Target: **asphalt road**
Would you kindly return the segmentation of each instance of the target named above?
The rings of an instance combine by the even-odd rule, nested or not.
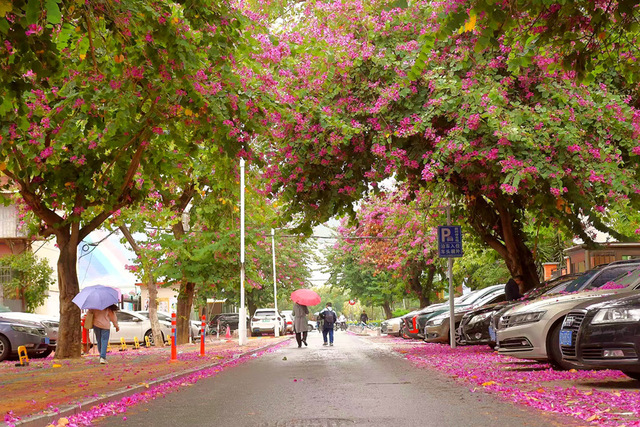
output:
[[[456,383],[431,370],[418,368],[389,350],[343,332],[337,333],[335,347],[323,347],[320,334],[312,331],[309,338],[309,347],[298,349],[294,339],[289,345],[243,364],[226,370],[220,374],[145,405],[132,406],[126,414],[127,420],[123,421],[122,416],[107,418],[96,424],[102,426],[374,426],[469,426],[478,427],[575,425],[572,419],[547,414],[500,401],[482,393],[470,393],[467,387]]]

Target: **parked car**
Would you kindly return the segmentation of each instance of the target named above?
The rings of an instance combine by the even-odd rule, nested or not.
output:
[[[615,369],[620,370],[630,377],[640,381],[640,293],[636,292],[632,295],[621,297],[617,295],[580,305],[568,313],[563,322],[559,337],[563,359],[577,363],[582,367],[593,369]]]
[[[237,330],[239,326],[239,313],[221,313],[213,316],[209,323],[210,330],[217,331],[218,323],[220,324],[220,333],[225,333],[227,325],[231,331]],[[249,330],[250,324],[250,319],[247,315],[246,320],[246,325]]]
[[[505,300],[504,284],[500,284],[481,289],[476,291],[473,297],[468,298],[461,304],[456,306],[454,311],[455,339],[457,344],[462,344],[462,336],[459,329],[459,325],[463,315],[469,310]],[[425,327],[425,342],[447,343],[450,342],[450,312],[448,310],[427,321]]]
[[[49,351],[49,339],[46,335],[44,327],[36,322],[31,322],[24,320],[16,320],[0,318],[0,362],[10,357],[16,357],[18,354],[18,347],[25,346],[28,357],[39,357],[43,353]]]
[[[308,320],[308,332],[316,330],[316,322],[315,322]]]
[[[45,358],[55,350],[58,337],[59,323],[59,319],[55,317],[51,316],[20,312],[10,312],[0,312],[0,318],[1,318],[19,321],[24,320],[42,325],[48,338],[48,349],[43,352],[39,352],[32,357],[36,358]]]
[[[576,365],[563,360],[559,342],[559,335],[565,315],[577,306],[588,301],[593,301],[604,296],[631,291],[640,285],[634,282],[629,272],[635,270],[640,264],[639,260],[634,262],[629,261],[625,263],[616,262],[609,265],[597,268],[574,280],[566,289],[578,291],[567,295],[541,297],[526,304],[517,305],[501,316],[497,333],[497,346],[499,353],[509,355],[517,358],[548,361],[557,369],[570,369]],[[612,281],[616,281],[618,289],[608,289],[604,285]]]
[[[447,300],[443,303],[432,304],[417,310],[413,311],[407,314],[402,317],[403,322],[401,325],[400,334],[403,338],[424,339],[424,328],[428,320],[433,317],[440,314],[449,309],[449,304]],[[465,295],[454,298],[454,304],[456,305],[463,304],[465,300],[473,297],[477,291],[472,291]]]
[[[532,300],[544,295],[549,295],[563,291],[579,274],[572,274],[563,276],[549,281],[536,288],[529,291],[520,299],[516,301],[505,301],[487,305],[470,311],[464,314],[460,323],[463,341],[467,345],[471,345],[488,344],[491,348],[495,348],[495,328],[492,324],[494,315],[499,312],[504,311],[524,302]]]
[[[286,333],[290,333],[293,334],[294,332],[293,317],[292,310],[284,310],[286,311],[281,311],[281,313],[284,318],[285,323]]]
[[[141,345],[145,345],[145,337],[149,337],[149,341],[154,344],[154,337],[151,328],[151,323],[148,318],[136,312],[125,310],[118,310],[116,315],[120,329],[117,333],[114,328],[111,328],[109,343],[116,344],[120,344],[122,337],[128,343],[133,343],[136,337]],[[166,343],[171,334],[171,323],[163,320],[159,320],[161,327],[162,338]],[[95,343],[94,333],[90,333],[91,340]]]
[[[415,325],[415,319],[418,314],[423,309],[415,310],[408,313],[402,316],[400,325],[399,336],[408,339],[412,338],[417,339],[418,337],[418,331]]]
[[[190,320],[190,336],[193,341],[200,338],[201,321]],[[167,312],[157,311],[158,320],[160,321],[167,322],[170,326],[172,319],[171,314]],[[137,311],[137,313],[143,316],[148,319],[149,317],[149,311]]]
[[[275,309],[264,308],[262,309],[257,309],[251,319],[250,327],[252,336],[258,336],[265,332],[275,333],[276,327],[282,335],[285,330],[286,326],[284,322],[284,318],[280,313],[276,313]]]
[[[400,327],[403,321],[401,316],[396,318],[388,319],[381,323],[381,333],[389,335],[394,335],[399,336],[400,332]]]

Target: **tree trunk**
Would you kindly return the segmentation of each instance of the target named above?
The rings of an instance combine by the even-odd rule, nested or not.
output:
[[[188,343],[190,334],[190,319],[195,287],[195,283],[189,282],[181,284],[178,297],[177,310],[177,323],[176,327],[177,337],[177,344],[183,344]]]
[[[524,277],[523,291],[527,291],[536,287],[540,284],[534,257],[532,251],[525,245],[525,237],[520,221],[514,218],[514,201],[497,197],[488,201],[483,197],[479,196],[472,198],[468,198],[467,203],[471,225],[487,244],[497,252],[503,259],[512,276],[520,275]]]
[[[384,301],[382,305],[382,306],[384,310],[386,319],[391,319],[392,317],[392,312],[391,307],[389,301]]]
[[[435,270],[435,266],[432,264],[427,267],[425,261],[415,261],[409,267],[409,277],[408,281],[411,289],[415,292],[419,300],[421,308],[430,305],[430,298]],[[428,275],[426,281],[423,283],[421,279],[425,266],[428,270]]]
[[[77,274],[77,253],[78,237],[76,233],[72,233],[68,237],[57,235],[57,242],[60,252],[59,258],[57,264],[59,288],[60,294],[59,298],[60,306],[60,321],[59,332],[55,357],[59,359],[74,358],[79,358],[81,355],[81,339],[82,335],[81,326],[81,310],[71,301],[79,293],[79,284]]]
[[[152,331],[154,338],[154,346],[158,347],[162,347],[165,345],[164,340],[158,337],[162,337],[161,327],[158,319],[157,310],[157,285],[153,276],[151,273],[146,273],[145,276],[147,288],[149,296],[149,308],[148,306],[149,318],[151,323]],[[168,336],[163,338],[168,339]]]

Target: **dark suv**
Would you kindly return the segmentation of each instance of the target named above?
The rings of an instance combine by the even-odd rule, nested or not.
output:
[[[228,325],[231,331],[238,329],[239,317],[239,313],[221,313],[216,315],[215,315],[209,323],[210,330],[214,331],[218,330],[218,322],[220,327],[219,332],[221,333],[225,333],[227,325]],[[247,316],[247,327],[249,327],[249,319]]]

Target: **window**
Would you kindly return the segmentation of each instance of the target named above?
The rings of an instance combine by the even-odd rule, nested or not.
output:
[[[608,264],[614,261],[616,261],[615,254],[611,252],[604,252],[602,253],[597,253],[591,258],[592,264],[592,266],[596,266]]]
[[[130,314],[119,311],[115,313],[116,314],[118,322],[133,322],[134,320],[134,316],[130,315]]]
[[[7,266],[0,266],[0,285],[8,284],[12,280],[13,276],[11,268]]]

